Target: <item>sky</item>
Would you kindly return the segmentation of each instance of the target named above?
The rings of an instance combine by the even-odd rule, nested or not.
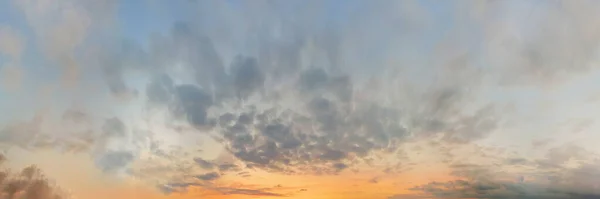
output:
[[[303,1],[235,0],[128,1],[124,0],[0,0],[0,168],[0,197],[36,199],[65,198],[97,199],[112,198],[188,199],[195,198],[219,199],[276,198],[305,199],[583,199],[600,198],[600,125],[596,118],[600,110],[600,73],[598,47],[600,43],[600,1],[487,0],[372,0],[307,0]]]

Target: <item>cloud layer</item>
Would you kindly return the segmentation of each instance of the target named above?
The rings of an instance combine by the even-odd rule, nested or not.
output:
[[[486,151],[490,140],[501,136],[512,128],[526,127],[525,112],[530,109],[519,106],[527,95],[515,94],[520,89],[560,88],[561,84],[593,70],[599,41],[594,1],[525,2],[507,1],[454,1],[433,5],[428,1],[390,1],[341,3],[334,1],[233,1],[187,1],[168,6],[155,1],[134,6],[160,17],[150,25],[134,24],[124,2],[63,1],[56,3],[38,0],[11,2],[29,27],[22,31],[0,24],[0,82],[10,88],[21,88],[31,93],[45,83],[60,85],[45,99],[30,96],[20,104],[29,117],[1,121],[0,142],[5,148],[19,147],[29,150],[56,150],[89,154],[99,169],[110,175],[129,175],[157,186],[167,194],[199,188],[227,195],[289,196],[296,192],[276,188],[224,186],[233,178],[250,178],[260,172],[288,176],[324,176],[349,175],[370,167],[391,176],[415,169],[420,151],[432,151],[436,164],[447,166],[455,180],[417,185],[410,189],[418,194],[391,197],[486,198],[589,198],[598,195],[597,188],[590,185],[598,172],[592,168],[597,164],[587,158],[595,154],[577,147],[555,148],[544,157],[523,157],[513,154]],[[39,62],[54,66],[52,75],[41,75],[24,66],[22,57],[36,55]],[[480,149],[481,157],[467,157],[471,152],[453,153],[469,147]],[[42,100],[54,105],[45,110],[28,110]],[[481,164],[478,158],[490,158],[499,165]],[[494,168],[511,170],[504,173],[493,173]],[[502,150],[512,150],[509,144],[503,143]],[[380,178],[371,178],[375,185]]]

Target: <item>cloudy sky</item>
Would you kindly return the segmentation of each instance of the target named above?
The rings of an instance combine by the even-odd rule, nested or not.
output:
[[[0,0],[0,166],[0,196],[10,198],[20,195],[32,199],[47,199],[51,197],[93,199],[174,198],[240,199],[244,198],[343,199],[405,199],[472,198],[583,199],[600,198],[600,124],[596,119],[600,109],[600,19],[600,1],[455,0],[451,1],[418,0],[310,0],[306,1],[236,0],[127,1],[123,0]]]

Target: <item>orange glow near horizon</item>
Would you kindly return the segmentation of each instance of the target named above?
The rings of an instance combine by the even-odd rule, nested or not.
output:
[[[244,189],[252,189],[271,188],[269,192],[285,195],[285,198],[296,199],[342,199],[385,198],[395,194],[408,194],[413,193],[408,188],[434,180],[443,181],[452,179],[442,167],[428,167],[428,169],[415,170],[411,172],[392,175],[385,175],[372,168],[365,168],[363,172],[355,173],[349,171],[332,176],[297,176],[273,174],[258,172],[250,179],[235,178],[229,181],[225,178],[215,183],[226,187]],[[37,158],[36,163],[45,173],[51,179],[77,198],[93,199],[110,198],[118,199],[135,198],[164,199],[188,199],[200,197],[210,199],[234,199],[255,198],[268,199],[280,198],[280,196],[267,196],[237,195],[233,194],[225,195],[217,191],[198,187],[191,187],[184,193],[173,193],[168,195],[161,193],[155,188],[144,183],[128,180],[118,179],[114,177],[107,177],[98,170],[87,157],[80,155],[71,155],[52,152],[40,152],[32,153],[25,151],[14,151],[9,157],[28,156],[27,160],[11,162],[12,167],[18,168],[31,163],[31,158]],[[70,165],[68,171],[64,170],[64,164]],[[369,181],[378,176],[377,183]],[[58,159],[62,161],[52,161]],[[18,160],[21,158],[12,158]]]

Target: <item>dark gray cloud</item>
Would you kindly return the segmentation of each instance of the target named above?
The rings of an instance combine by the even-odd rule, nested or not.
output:
[[[530,161],[524,158],[510,158],[508,159],[507,159],[506,163],[510,165],[525,165]]]
[[[236,175],[238,176],[245,177],[248,178],[246,177],[251,177],[252,176],[249,172],[245,171],[243,172],[241,172]]]
[[[106,152],[105,152],[96,159],[96,164],[102,171],[107,172],[114,172],[124,168],[127,166],[134,160],[135,156],[131,152],[127,151],[108,151]]]
[[[146,87],[146,94],[148,101],[154,105],[158,105],[167,108],[173,117],[178,119],[187,120],[191,125],[199,127],[209,126],[211,125],[208,116],[208,110],[210,107],[215,105],[214,96],[207,90],[195,84],[185,84],[175,85],[170,76],[166,74],[162,74],[154,77]]]
[[[284,194],[273,192],[278,188],[282,187],[270,188],[253,189],[241,188],[223,187],[215,186],[211,184],[195,183],[171,183],[159,185],[159,189],[163,191],[163,193],[168,194],[176,192],[186,192],[188,188],[193,187],[199,187],[203,189],[214,191],[220,194],[225,195],[237,195],[258,196],[268,196],[283,197],[290,196],[291,193]]]
[[[118,66],[111,66],[113,67],[108,67],[104,68],[104,73],[108,87],[110,91],[111,92],[116,95],[121,95],[127,93],[129,90],[128,86],[126,85],[125,81],[122,76],[122,72],[120,72],[121,68]]]
[[[194,158],[194,160],[201,168],[205,169],[209,169],[209,170],[214,168],[215,166],[214,164],[201,158]]]
[[[224,172],[235,171],[239,171],[240,169],[241,168],[237,165],[233,164],[221,164],[218,166],[219,170],[219,171]]]
[[[97,30],[91,35],[96,36],[94,41],[88,41],[81,44],[81,53],[71,62],[80,63],[85,63],[81,69],[70,68],[72,75],[82,76],[84,78],[88,78],[85,73],[91,70],[95,74],[100,76],[106,85],[107,92],[115,97],[122,99],[130,99],[138,96],[138,91],[134,84],[129,86],[128,75],[141,73],[145,74],[154,70],[148,59],[148,54],[138,42],[120,37],[113,33],[109,33],[112,27],[106,27],[101,30]],[[87,80],[76,80],[85,82]],[[107,20],[111,17],[103,19]]]
[[[162,104],[166,104],[170,102],[173,98],[174,86],[173,79],[172,81],[171,77],[165,74],[161,74],[163,75],[158,75],[153,78],[148,85],[146,89],[146,94],[149,101],[153,103]]]
[[[227,83],[223,82],[228,80],[227,76],[222,58],[215,49],[213,42],[210,38],[204,35],[189,24],[180,22],[175,24],[172,32],[175,46],[177,48],[174,55],[183,59],[193,68],[194,76],[199,85],[205,88],[209,88],[211,84],[219,87]]]
[[[299,89],[302,91],[308,92],[313,91],[320,89],[324,89],[329,81],[329,76],[324,69],[320,68],[314,68],[303,71],[300,75],[298,85],[299,85]]]
[[[90,122],[90,119],[88,115],[82,111],[69,109],[64,112],[62,116],[62,120],[75,122],[76,123],[81,123]]]
[[[385,150],[393,153],[400,143],[416,138],[425,138],[441,134],[445,141],[460,143],[471,142],[485,137],[498,126],[492,106],[484,107],[471,115],[450,115],[455,113],[460,100],[453,96],[456,91],[440,90],[437,99],[430,102],[436,106],[422,105],[430,108],[417,115],[408,114],[395,107],[386,107],[368,102],[354,101],[353,107],[348,106],[347,98],[337,96],[338,90],[316,90],[312,88],[299,93],[298,99],[305,99],[306,113],[287,109],[272,108],[260,111],[251,105],[242,108],[242,113],[224,113],[216,118],[217,129],[223,142],[232,155],[251,167],[286,173],[304,172],[313,173],[334,172],[340,168],[327,168],[326,163],[334,164],[350,157],[363,161],[372,151]],[[298,85],[306,84],[305,80],[300,77]],[[310,93],[315,94],[314,97],[305,97]],[[322,85],[323,89],[331,88],[326,85]],[[411,122],[402,125],[402,120]],[[333,97],[324,97],[331,93]],[[345,87],[352,87],[350,83]],[[310,125],[317,128],[308,128]]]
[[[514,156],[509,158],[503,159],[498,156],[493,156],[489,163],[475,164],[467,163],[450,165],[452,175],[456,176],[460,180],[441,182],[435,181],[414,187],[409,190],[423,193],[414,197],[433,198],[495,198],[499,199],[518,198],[536,199],[547,198],[572,198],[577,199],[600,198],[600,167],[595,155],[571,144],[553,148],[548,151],[546,156],[538,159],[528,159]],[[567,160],[576,160],[578,165],[569,165]]]
[[[570,190],[565,187],[556,187],[552,185],[529,184],[512,182],[486,181],[475,181],[455,180],[457,181],[441,182],[433,182],[412,188],[411,190],[424,192],[432,197],[439,198],[469,198],[504,199],[513,198],[536,199],[548,198],[553,199],[564,198],[583,199],[600,198],[600,192],[596,189],[583,191],[579,190]]]
[[[220,176],[219,174],[215,172],[210,172],[212,173],[208,173],[201,175],[196,176],[196,178],[197,178],[204,181],[210,181],[215,180],[221,177]]]
[[[104,134],[104,136],[111,137],[125,137],[127,134],[125,125],[120,119],[116,118],[110,118],[105,121],[102,127],[102,130]]]
[[[235,88],[236,95],[241,98],[245,98],[254,92],[259,91],[262,89],[265,79],[260,68],[256,59],[252,58],[242,57],[240,56],[235,58],[231,68],[233,76],[233,84]]]
[[[173,25],[169,35],[155,37],[150,40],[150,48],[147,52],[142,52],[146,66],[138,69],[142,71],[156,76],[151,82],[146,89],[146,93],[151,101],[163,103],[168,100],[169,96],[173,95],[173,82],[167,73],[184,74],[187,76],[191,76],[193,81],[187,83],[192,84],[206,91],[214,91],[215,97],[218,99],[224,96],[230,97],[232,93],[231,88],[232,80],[227,72],[221,57],[215,49],[212,40],[198,31],[196,27],[184,22],[178,22]],[[181,64],[175,67],[170,67],[174,64]]]
[[[336,163],[332,166],[337,170],[340,171],[345,169],[349,167],[345,164],[343,163]]]
[[[205,91],[193,85],[180,85],[175,88],[175,90],[178,103],[172,110],[176,116],[184,116],[192,125],[203,126],[208,124],[207,110],[213,103],[212,97]]]
[[[417,138],[424,138],[440,135],[448,142],[463,143],[474,141],[484,138],[497,127],[497,120],[493,118],[495,114],[492,107],[485,107],[471,115],[462,116],[449,114],[456,113],[454,108],[460,101],[451,97],[442,90],[439,99],[432,102],[436,104],[435,108],[417,115],[408,114],[395,107],[386,107],[372,103],[356,101],[351,109],[345,98],[327,97],[323,94],[335,94],[336,91],[311,91],[307,90],[300,94],[299,99],[306,98],[306,92],[321,93],[312,97],[303,102],[306,107],[305,112],[274,108],[258,111],[253,106],[243,107],[247,111],[240,113],[225,113],[218,117],[217,128],[228,150],[241,161],[251,166],[275,172],[292,173],[300,172],[309,173],[334,172],[340,168],[327,168],[327,163],[336,164],[337,161],[351,160],[367,161],[367,156],[374,151],[387,151],[392,154],[402,143]],[[402,120],[411,122],[402,125]],[[424,104],[423,107],[433,107]],[[353,166],[345,163],[347,167]],[[303,81],[301,77],[298,81]]]
[[[136,153],[137,147],[137,141],[146,138],[145,132],[140,132],[133,130],[129,130],[123,121],[117,117],[113,117],[105,120],[100,129],[100,134],[95,134],[93,130],[71,135],[76,141],[79,139],[79,141],[74,144],[82,142],[89,147],[86,151],[93,154],[96,166],[104,172],[111,173],[126,171],[131,163],[137,159]],[[133,138],[134,142],[126,141]],[[70,143],[65,143],[69,146],[74,145]],[[122,148],[127,146],[127,149]]]

